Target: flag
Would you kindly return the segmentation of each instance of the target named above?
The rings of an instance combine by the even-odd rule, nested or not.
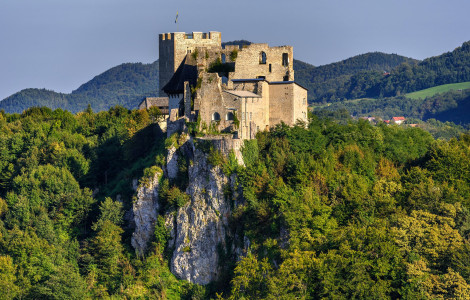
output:
[[[178,16],[179,14],[177,10],[175,21],[176,24],[178,20]]]

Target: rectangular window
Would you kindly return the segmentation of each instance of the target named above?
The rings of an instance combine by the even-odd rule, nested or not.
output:
[[[272,70],[272,64],[269,64],[269,71],[271,74]]]
[[[282,56],[282,65],[284,66],[288,66],[289,64],[289,60],[288,53],[283,53]]]

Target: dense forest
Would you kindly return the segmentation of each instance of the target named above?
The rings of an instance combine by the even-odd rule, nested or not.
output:
[[[0,113],[0,299],[75,299],[111,297],[115,299],[293,299],[347,298],[364,299],[404,298],[409,299],[468,299],[470,295],[470,209],[470,136],[465,135],[446,141],[436,140],[422,129],[370,124],[366,121],[353,121],[345,111],[332,112],[329,117],[311,115],[308,123],[290,127],[279,125],[269,132],[260,132],[255,140],[247,141],[242,149],[245,166],[233,164],[232,160],[214,154],[211,163],[238,178],[245,200],[235,207],[229,221],[250,242],[239,261],[227,256],[223,263],[227,271],[221,281],[205,286],[198,286],[176,278],[169,271],[166,244],[168,236],[163,223],[157,223],[152,245],[144,257],[137,257],[130,244],[131,225],[128,216],[133,197],[132,180],[146,178],[157,168],[165,168],[166,137],[155,122],[160,118],[158,111],[136,111],[117,106],[95,114],[90,107],[74,115],[61,109],[31,108],[20,114]],[[175,209],[173,203],[184,206],[184,192],[163,183],[161,192],[166,198],[166,209]]]
[[[451,52],[445,53],[439,56],[428,58],[418,63],[410,63],[406,62],[393,69],[389,74],[384,75],[383,72],[368,71],[358,72],[336,89],[332,90],[315,101],[322,102],[334,102],[365,97],[378,98],[399,96],[407,93],[445,84],[470,81],[470,41],[465,43]]]
[[[442,122],[450,122],[467,127],[470,123],[470,117],[468,113],[470,109],[470,89],[465,90],[451,91],[420,99],[413,99],[403,96],[378,99],[369,98],[357,100],[334,103],[324,108],[325,110],[334,111],[340,109],[346,109],[353,115],[357,117],[366,116],[378,116],[384,119],[390,119],[395,116],[403,116],[422,120],[435,119]]]
[[[342,61],[317,67],[308,64],[294,59],[294,66],[296,82],[302,85],[308,89],[309,102],[330,102],[335,100],[335,97],[339,97],[338,90],[343,89],[348,85],[352,85],[356,74],[367,72],[381,76],[385,73],[390,72],[395,68],[404,63],[411,64],[419,62],[413,59],[394,54],[388,54],[377,52],[373,52],[352,57]]]
[[[95,77],[75,90],[70,94],[56,93],[56,92],[43,89],[25,89],[6,98],[0,102],[0,108],[9,113],[20,113],[29,108],[35,106],[46,106],[52,109],[59,108],[73,112],[83,111],[89,104],[93,110],[98,111],[107,110],[116,105],[120,105],[130,109],[137,107],[144,97],[158,95],[158,61],[150,64],[134,63],[127,63],[114,67]]]

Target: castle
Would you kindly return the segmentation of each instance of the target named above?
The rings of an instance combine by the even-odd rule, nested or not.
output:
[[[216,132],[233,134],[236,139],[253,139],[258,131],[262,131],[282,122],[288,125],[294,125],[298,120],[307,121],[307,90],[294,82],[293,51],[292,46],[270,47],[266,44],[253,44],[240,47],[236,45],[227,45],[223,47],[221,43],[221,32],[212,32],[206,33],[199,32],[187,33],[177,32],[159,34],[159,82],[162,96],[168,96],[168,134],[188,122],[196,122],[202,131],[208,133]]]

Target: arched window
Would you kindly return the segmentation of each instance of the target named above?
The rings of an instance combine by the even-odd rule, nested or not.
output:
[[[220,121],[220,114],[218,112],[214,112],[212,116],[212,121]]]
[[[234,116],[233,112],[228,112],[226,115],[226,120],[234,120]]]
[[[261,53],[260,51],[260,58],[259,63],[262,64],[266,64],[266,59],[267,61],[266,57],[266,53],[262,51]]]

